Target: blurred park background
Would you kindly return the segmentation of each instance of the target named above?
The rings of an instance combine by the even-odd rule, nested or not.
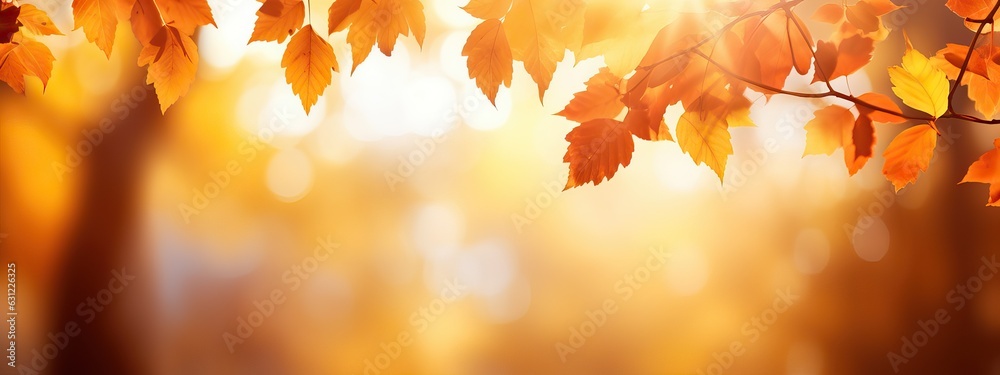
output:
[[[111,61],[72,27],[70,0],[52,0],[44,5],[67,36],[42,38],[58,58],[47,90],[33,80],[26,97],[0,89],[0,260],[18,265],[18,366],[53,374],[343,374],[470,375],[573,374],[585,375],[740,374],[1000,374],[1000,280],[987,262],[1000,251],[1000,209],[985,207],[985,185],[956,183],[1000,133],[996,126],[946,121],[931,170],[897,195],[881,174],[881,156],[850,178],[839,154],[801,158],[806,138],[801,127],[824,102],[776,96],[767,102],[754,96],[753,118],[760,127],[733,129],[734,149],[723,185],[707,167],[697,166],[671,142],[637,142],[634,161],[611,181],[562,192],[568,165],[561,163],[571,122],[555,115],[603,64],[600,60],[562,61],[542,106],[529,76],[516,66],[514,84],[491,106],[468,77],[461,47],[477,21],[460,9],[465,0],[425,0],[428,30],[423,48],[402,37],[391,58],[374,52],[352,75],[340,73],[308,116],[284,80],[278,43],[247,43],[259,3],[252,0],[210,0],[218,27],[201,28],[196,38],[202,58],[192,90],[163,116],[135,61],[138,44],[122,24]],[[968,43],[969,33],[939,0],[917,2],[895,25],[867,71],[849,77],[853,92],[890,91],[885,66],[898,64],[905,28],[918,49],[929,55],[949,42]],[[80,332],[50,358],[45,352],[68,322],[79,322]],[[101,293],[122,269],[133,278],[120,293]],[[330,37],[343,68],[351,54],[340,33]],[[889,140],[902,126],[877,126],[879,140]],[[808,89],[810,75],[789,77],[789,87]],[[312,5],[312,19],[323,20],[330,0]],[[796,8],[805,20],[821,2],[808,1]],[[672,125],[681,112],[670,109],[666,121]]]

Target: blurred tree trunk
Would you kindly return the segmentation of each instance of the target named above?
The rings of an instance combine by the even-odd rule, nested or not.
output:
[[[155,281],[149,267],[138,266],[134,239],[141,228],[139,217],[143,176],[152,142],[166,122],[161,114],[156,94],[144,82],[144,68],[135,68],[126,76],[124,89],[130,92],[137,87],[145,89],[147,95],[121,119],[120,113],[112,114],[110,110],[104,114],[115,126],[83,161],[79,168],[83,174],[78,200],[80,204],[74,226],[68,237],[57,297],[53,333],[64,332],[66,323],[75,322],[82,328],[80,334],[72,338],[49,367],[57,374],[147,374],[149,361],[142,357],[149,354],[143,343],[150,337],[153,299],[150,292]],[[83,310],[93,309],[97,316],[79,310],[82,305],[97,298],[100,291],[108,289],[115,271],[120,271],[136,278],[105,307],[100,310],[88,305]]]

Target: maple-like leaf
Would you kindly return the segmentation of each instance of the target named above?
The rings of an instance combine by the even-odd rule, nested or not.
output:
[[[188,35],[192,35],[195,29],[199,26],[211,24],[215,27],[215,22],[209,6],[207,0],[155,0],[165,22],[170,24],[183,33]]]
[[[477,85],[495,106],[495,99],[501,84],[510,87],[513,71],[513,60],[503,23],[497,19],[489,19],[484,21],[474,29],[468,38],[461,54],[469,58],[467,62],[469,77],[475,79]]]
[[[27,29],[33,33],[39,35],[63,35],[53,23],[49,16],[45,12],[30,4],[23,4],[20,8],[20,13],[16,19]]]
[[[990,185],[987,206],[1000,206],[1000,138],[994,139],[994,148],[981,155],[979,159],[970,165],[965,176],[960,183],[971,182],[985,183]]]
[[[718,176],[721,182],[723,179],[728,156],[733,154],[730,134],[725,119],[719,113],[710,111],[704,112],[686,111],[679,119],[676,127],[677,143],[684,152],[689,154],[696,164],[704,164],[710,167]]]
[[[611,119],[596,119],[582,123],[567,134],[566,140],[570,142],[563,160],[569,163],[569,177],[564,190],[592,182],[597,186],[604,180],[612,178],[620,167],[629,166],[634,148],[632,136],[626,129],[622,122]]]
[[[599,72],[590,78],[586,83],[586,89],[575,94],[573,98],[562,111],[556,114],[573,121],[582,122],[600,118],[613,118],[620,114],[625,105],[621,100],[620,86],[622,79],[614,75],[606,68],[602,68]]]
[[[916,181],[919,173],[927,170],[936,145],[937,132],[931,125],[923,124],[908,128],[896,136],[889,144],[883,154],[885,162],[882,172],[893,185],[897,192],[908,184]]]
[[[557,17],[551,17],[553,9],[558,9],[559,0],[514,0],[510,10],[504,19],[505,29],[512,31],[507,35],[511,46],[513,58],[518,61],[523,61],[525,69],[536,83],[538,87],[539,99],[542,100],[555,72],[556,64],[563,59],[565,52],[563,41],[558,38],[558,32],[562,25]]]
[[[115,33],[118,22],[116,11],[116,0],[74,0],[72,5],[75,25],[73,30],[82,28],[88,40],[94,43],[110,58],[110,54],[114,43]]]
[[[12,39],[12,43],[0,44],[0,80],[4,81],[16,92],[21,94],[25,93],[25,76],[33,76],[40,79],[44,89],[47,85],[52,69],[52,64],[55,59],[48,47],[43,44],[25,36],[21,33],[16,33]]]
[[[196,44],[188,35],[171,25],[163,25],[157,33],[140,52],[138,60],[139,67],[148,65],[146,82],[154,85],[161,109],[163,113],[181,97],[186,94],[194,80],[199,58]]]
[[[291,85],[292,89],[300,98],[307,114],[325,89],[332,82],[332,72],[339,69],[332,47],[325,39],[314,31],[311,25],[306,25],[293,36],[287,46],[280,65],[286,69],[285,74],[287,83]]]
[[[381,0],[377,2],[364,0],[356,11],[352,12],[338,27],[342,29],[349,26],[347,41],[351,45],[353,62],[352,72],[365,60],[377,42],[380,52],[389,57],[399,36],[408,36],[412,32],[418,44],[422,46],[426,30],[422,3],[418,0]],[[331,8],[331,13],[339,2]]]
[[[945,73],[931,62],[928,58],[913,48],[907,37],[903,36],[906,41],[906,50],[900,66],[893,66],[888,68],[890,79],[893,85],[892,90],[902,100],[904,104],[928,114],[936,118],[944,114],[948,107],[948,100],[949,84]]]
[[[256,14],[258,18],[251,36],[249,42],[258,41],[275,41],[281,43],[288,37],[294,34],[298,29],[302,27],[305,17],[305,6],[302,0],[265,0]]]
[[[835,151],[843,146],[844,142],[845,129],[853,129],[855,118],[849,109],[836,105],[830,105],[814,112],[815,117],[804,125],[806,132],[806,144],[803,156],[821,154],[831,154]]]
[[[461,8],[471,15],[484,20],[496,18],[497,19],[501,18],[507,14],[512,4],[512,0],[470,0],[468,4]]]

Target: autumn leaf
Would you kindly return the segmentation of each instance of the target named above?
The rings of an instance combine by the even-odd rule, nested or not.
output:
[[[349,22],[346,22],[350,16],[360,9],[361,4],[363,0],[336,0],[329,9],[328,14],[328,24],[329,30],[328,34],[332,34],[335,32],[341,31],[349,26]]]
[[[728,157],[733,154],[731,138],[725,118],[714,112],[702,112],[686,111],[680,118],[676,127],[677,143],[684,152],[689,154],[696,164],[704,164],[710,167],[722,182]]]
[[[849,109],[836,105],[830,105],[814,112],[815,117],[804,125],[806,132],[806,144],[803,156],[809,155],[824,154],[829,155],[844,145],[844,139],[845,129],[853,129],[855,118]]]
[[[52,69],[52,64],[55,59],[47,46],[23,35],[23,33],[16,33],[12,39],[12,43],[0,44],[0,80],[4,81],[17,93],[21,94],[25,92],[25,76],[33,76],[39,78],[43,85],[43,90],[47,85]]]
[[[10,43],[15,33],[17,33],[19,29],[19,17],[21,10],[20,8],[7,3],[2,3],[0,6],[0,43]]]
[[[45,12],[30,4],[23,4],[20,8],[20,14],[16,19],[27,29],[37,35],[64,35],[55,26],[50,18]]]
[[[965,176],[960,183],[971,182],[985,183],[990,185],[987,206],[1000,206],[1000,138],[994,139],[994,148],[981,155],[979,159],[970,165]]]
[[[163,25],[160,13],[153,0],[135,0],[130,13],[130,22],[133,33],[143,46],[147,46],[160,30]]]
[[[584,122],[600,118],[613,118],[620,114],[625,105],[620,101],[621,95],[619,85],[624,81],[612,73],[606,68],[602,68],[599,72],[590,78],[586,83],[586,90],[576,93],[573,98],[562,111],[556,114],[573,121]]]
[[[901,113],[901,108],[887,96],[877,93],[871,92],[860,95],[857,100],[879,108],[893,111],[897,113]],[[872,121],[886,123],[901,123],[906,121],[906,118],[886,112],[877,110],[859,105],[859,112],[870,117]]]
[[[827,81],[852,74],[862,68],[870,62],[874,49],[874,40],[860,35],[856,35],[836,43],[823,41],[818,41],[815,53],[816,57],[815,63],[816,69],[812,82]]]
[[[468,4],[461,8],[471,15],[484,20],[497,18],[496,19],[502,18],[509,10],[512,4],[512,0],[470,0]]]
[[[985,19],[996,4],[996,0],[948,0],[946,6],[959,16],[965,19],[981,20]],[[979,23],[970,22],[966,22],[966,25],[970,30],[977,31],[980,25]],[[1000,20],[1000,12],[997,12],[992,19],[995,21]]]
[[[305,18],[305,7],[302,0],[265,0],[256,14],[258,18],[251,36],[249,42],[258,41],[275,41],[281,43],[288,37],[292,35],[300,28],[301,28]]]
[[[904,37],[907,47],[900,66],[893,66],[888,68],[890,79],[893,85],[892,90],[906,105],[937,118],[944,114],[948,107],[948,99],[949,85],[947,77],[943,71],[931,63],[929,59],[919,52],[912,48],[908,38]]]
[[[876,141],[876,136],[870,117],[862,115],[857,117],[853,127],[844,128],[843,140],[844,158],[849,174],[853,176],[870,160],[874,153],[874,148]]]
[[[561,25],[553,21],[558,19],[549,16],[552,9],[556,9],[559,4],[559,0],[514,0],[511,8],[504,20],[505,29],[512,31],[508,36],[512,51],[513,58],[518,61],[523,61],[525,69],[536,83],[538,87],[539,99],[543,100],[545,92],[548,88],[556,68],[556,64],[563,59],[565,52],[565,47],[562,41],[557,37]]]
[[[936,145],[937,133],[932,126],[924,124],[911,127],[898,134],[889,144],[883,154],[885,162],[882,172],[893,185],[897,192],[908,184],[916,181],[919,173],[927,170]]]
[[[199,59],[196,43],[187,35],[171,25],[163,25],[158,32],[140,52],[138,60],[139,67],[149,65],[146,82],[153,84],[156,91],[161,109],[163,113],[181,97],[185,95],[194,79]]]
[[[111,51],[114,41],[115,33],[118,21],[116,13],[116,0],[74,0],[72,5],[75,25],[74,30],[82,28],[88,40],[94,43],[110,58]]]
[[[984,44],[973,51],[970,57],[967,72],[964,76],[961,84],[968,86],[967,95],[975,104],[975,109],[988,118],[994,118],[1000,109],[1000,48],[989,44]],[[939,67],[946,73],[949,78],[957,80],[958,73],[963,65],[969,50],[968,46],[952,44],[948,44],[945,48],[939,51],[932,60]]]
[[[199,26],[211,24],[215,27],[215,22],[209,6],[207,0],[155,0],[165,22],[170,24],[183,33],[188,35],[192,35],[195,29]]]
[[[490,102],[496,105],[495,99],[501,83],[510,88],[513,71],[513,60],[503,24],[498,19],[490,19],[484,21],[474,29],[468,38],[461,54],[468,57],[467,64],[470,78],[474,78],[481,91],[489,98]]]
[[[409,36],[411,31],[418,44],[422,46],[426,29],[423,6],[419,0],[381,0],[377,2],[371,1],[362,1],[358,9],[350,14],[339,26],[341,30],[349,26],[347,41],[351,45],[353,62],[352,73],[365,60],[377,42],[380,52],[389,57],[399,36]],[[331,7],[332,13],[340,0]]]
[[[300,98],[307,114],[325,89],[332,82],[332,72],[339,69],[332,47],[327,41],[313,30],[312,25],[306,25],[293,36],[287,46],[280,65],[286,69],[285,74],[287,83],[291,84],[292,89]]]
[[[582,123],[567,134],[566,139],[570,144],[564,157],[564,162],[568,162],[570,171],[568,180],[564,190],[582,185],[589,182],[599,185],[603,180],[612,178],[620,167],[629,166],[634,148],[632,136],[625,128],[622,122],[611,119],[596,119]]]
[[[646,53],[660,30],[676,17],[675,13],[663,8],[654,8],[644,9],[646,2],[633,0],[601,0],[588,2],[583,21],[583,29],[580,35],[580,47],[576,52],[576,62],[602,55],[611,73],[617,76],[624,76],[633,71]]]

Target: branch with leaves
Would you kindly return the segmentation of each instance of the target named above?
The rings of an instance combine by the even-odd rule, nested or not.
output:
[[[1000,125],[1000,49],[997,45],[998,0],[948,0],[947,5],[973,33],[969,45],[948,44],[931,57],[920,53],[904,35],[906,51],[899,65],[887,68],[894,95],[911,110],[903,111],[889,95],[873,92],[857,94],[835,90],[833,82],[845,79],[869,65],[878,45],[891,34],[883,19],[901,8],[888,0],[837,1],[823,4],[809,17],[814,24],[825,24],[833,31],[825,38],[814,38],[810,27],[794,10],[803,0],[472,0],[462,9],[482,22],[472,30],[461,53],[467,58],[469,76],[493,104],[501,87],[512,85],[515,60],[521,62],[537,88],[542,102],[560,62],[570,56],[577,61],[601,57],[606,64],[558,114],[579,124],[566,135],[569,146],[564,158],[570,170],[566,188],[605,181],[631,162],[635,137],[649,141],[675,141],[695,163],[707,165],[722,181],[729,156],[734,153],[729,129],[756,126],[750,118],[751,96],[788,95],[807,99],[836,98],[839,102],[816,110],[814,118],[806,123],[806,155],[829,154],[842,149],[848,173],[855,174],[874,156],[877,123],[912,124],[887,144],[882,172],[898,191],[927,169],[937,141],[941,119]],[[390,56],[398,38],[412,36],[422,46],[426,31],[424,7],[420,0],[334,0],[328,10],[327,36],[321,35],[310,17],[311,0],[262,0],[250,42],[287,42],[281,62],[287,81],[308,112],[329,85],[339,66],[328,36],[343,31],[351,48],[352,73],[378,45],[379,52]],[[127,23],[141,46],[137,64],[147,67],[147,82],[153,84],[164,112],[189,91],[198,65],[198,47],[191,37],[197,27],[216,25],[207,0],[73,0],[74,27],[110,57],[118,23]],[[16,93],[26,92],[25,77],[37,77],[45,88],[49,82],[54,56],[35,36],[62,34],[38,7],[6,1],[0,6],[0,76]],[[1000,139],[996,140],[993,147],[971,166],[962,182],[990,183],[989,205],[1000,206]],[[785,87],[790,75],[809,75],[826,89],[798,91]],[[958,87],[965,86],[978,115],[957,112]],[[685,110],[676,123],[667,125],[663,116],[670,105]]]

